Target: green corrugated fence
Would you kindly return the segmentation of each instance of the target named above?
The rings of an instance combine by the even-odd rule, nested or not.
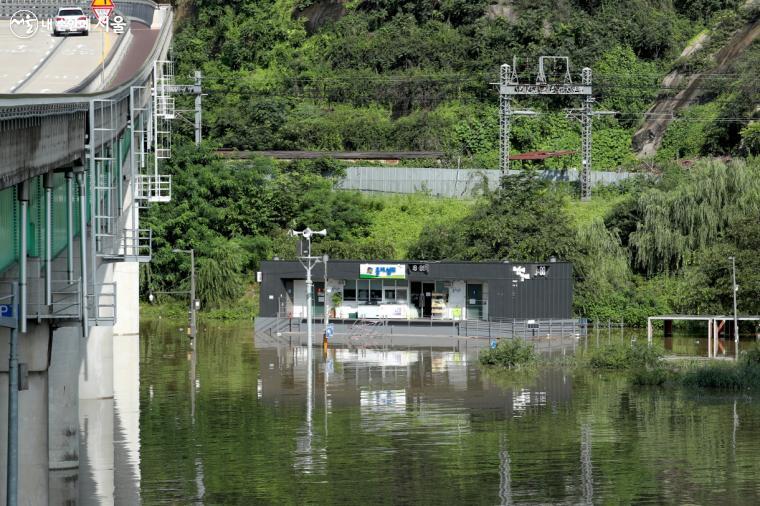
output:
[[[0,189],[0,273],[18,260],[19,250],[19,236],[20,208],[15,187]],[[29,195],[27,239],[28,257],[44,257],[45,249],[45,194],[41,176],[29,180]],[[64,173],[55,173],[53,181],[53,219],[52,256],[55,257],[67,247],[66,186]],[[80,230],[80,217],[78,184],[73,179],[73,235],[78,237]],[[88,222],[90,213],[88,193]],[[89,186],[89,172],[86,183]]]

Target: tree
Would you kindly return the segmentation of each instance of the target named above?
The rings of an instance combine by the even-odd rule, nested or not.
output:
[[[546,260],[552,255],[566,259],[572,243],[572,234],[567,215],[563,208],[563,195],[546,181],[533,174],[523,173],[502,178],[500,188],[488,195],[487,199],[475,208],[474,213],[459,222],[447,226],[441,225],[433,229],[424,231],[418,244],[409,251],[412,257],[423,259],[499,260],[526,261]]]

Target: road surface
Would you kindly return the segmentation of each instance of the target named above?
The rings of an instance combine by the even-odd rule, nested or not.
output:
[[[30,38],[22,39],[13,34],[6,19],[1,19],[0,24],[0,60],[3,64],[0,68],[0,93],[62,93],[77,85],[101,65],[107,55],[115,46],[118,37],[123,37],[111,31],[105,32],[99,27],[92,26],[89,36],[74,35],[55,37],[43,26]]]

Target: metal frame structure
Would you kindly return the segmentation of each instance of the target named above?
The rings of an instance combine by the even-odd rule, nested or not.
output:
[[[651,346],[653,339],[653,321],[703,321],[707,323],[708,330],[707,337],[707,349],[709,358],[715,358],[718,356],[719,336],[720,332],[727,322],[734,321],[734,331],[735,351],[738,358],[738,321],[745,321],[760,322],[760,316],[756,315],[745,315],[741,316],[735,315],[683,315],[676,314],[672,315],[665,315],[651,316],[647,318],[647,340]]]
[[[528,111],[512,111],[512,100],[518,96],[566,95],[583,97],[583,104],[578,113],[581,124],[582,146],[581,197],[584,201],[589,200],[591,195],[591,182],[590,173],[592,166],[591,154],[592,148],[592,123],[594,99],[592,95],[592,70],[585,66],[581,72],[581,83],[577,84],[572,81],[569,58],[557,56],[540,56],[538,72],[535,84],[521,84],[516,70],[516,60],[513,59],[513,65],[503,64],[500,68],[499,94],[500,98],[500,168],[504,176],[510,169],[509,153],[512,116],[518,114],[536,114]],[[547,80],[545,65],[547,61],[564,63],[564,74],[562,83],[552,83]],[[568,117],[574,117],[577,111],[573,110],[568,112]]]

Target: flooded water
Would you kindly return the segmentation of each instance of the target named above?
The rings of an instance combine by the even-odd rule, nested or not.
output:
[[[306,349],[284,339],[254,339],[252,325],[213,327],[200,331],[195,349],[175,325],[144,322],[141,335],[140,418],[141,499],[145,504],[295,504],[314,503],[337,504],[414,503],[418,504],[623,503],[760,504],[760,403],[750,395],[712,394],[672,389],[630,387],[623,375],[574,373],[557,368],[511,376],[485,374],[476,363],[477,350],[423,348],[385,349],[348,348],[313,351],[313,382],[308,384]],[[678,349],[698,349],[699,343],[671,345]]]

